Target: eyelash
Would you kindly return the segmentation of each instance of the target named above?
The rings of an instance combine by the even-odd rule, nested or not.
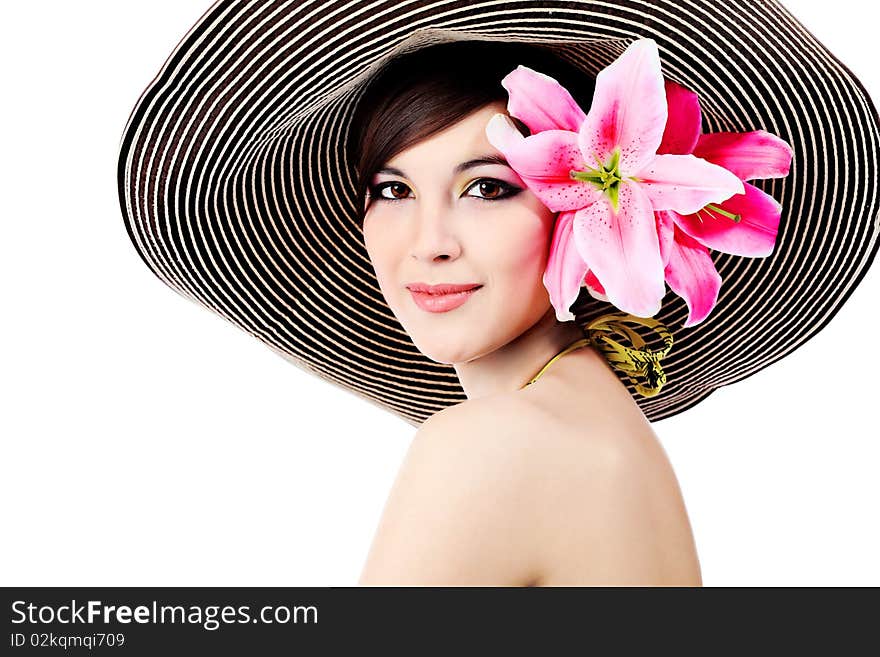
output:
[[[487,178],[481,178],[474,181],[465,191],[469,191],[481,183],[487,182],[496,185],[502,189],[502,195],[494,198],[484,198],[480,196],[465,195],[483,201],[497,201],[511,198],[523,190],[518,187],[497,179]],[[406,198],[391,198],[382,196],[382,190],[393,185],[406,185],[398,181],[391,181],[369,186],[369,199],[378,201],[396,202],[406,200]]]

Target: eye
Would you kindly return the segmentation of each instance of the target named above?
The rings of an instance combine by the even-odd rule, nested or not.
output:
[[[409,189],[405,184],[398,181],[391,181],[384,183],[374,185],[369,188],[369,194],[372,199],[393,201],[402,200],[408,197]]]
[[[469,193],[466,195],[483,200],[498,200],[513,196],[523,190],[517,187],[496,179],[483,178],[476,181],[469,187],[467,191],[478,190],[478,195]]]

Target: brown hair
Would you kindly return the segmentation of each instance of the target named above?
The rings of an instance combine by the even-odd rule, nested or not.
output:
[[[508,95],[500,81],[521,64],[552,77],[569,90],[578,104],[587,112],[592,101],[594,79],[545,48],[520,43],[504,42],[464,41],[435,45],[396,58],[386,65],[370,82],[355,111],[347,147],[357,169],[357,209],[361,226],[365,215],[364,201],[371,177],[396,154],[458,122],[477,110],[495,101],[507,101]],[[530,134],[525,126],[514,119],[524,134]]]

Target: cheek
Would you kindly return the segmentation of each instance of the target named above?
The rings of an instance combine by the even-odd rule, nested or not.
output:
[[[393,239],[394,233],[378,222],[369,220],[364,223],[363,233],[365,246],[369,258],[377,277],[381,290],[387,294],[389,282],[394,280],[394,275],[399,261],[398,254],[399,248]]]
[[[504,267],[511,279],[516,280],[521,284],[525,284],[529,281],[534,282],[537,278],[537,285],[542,285],[541,277],[544,271],[548,258],[551,234],[552,220],[549,224],[533,220],[524,225],[522,230],[514,232],[509,232],[498,241],[499,248],[497,252],[504,261]]]

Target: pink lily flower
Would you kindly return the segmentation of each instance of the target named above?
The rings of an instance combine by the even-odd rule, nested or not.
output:
[[[508,111],[531,129],[532,135],[524,138],[507,115],[497,114],[487,123],[487,139],[501,152],[523,181],[550,210],[560,213],[544,280],[560,322],[574,318],[569,309],[583,283],[625,312],[648,318],[659,311],[665,291],[665,274],[654,210],[672,210],[686,215],[744,192],[743,181],[726,169],[689,154],[657,154],[669,115],[657,44],[651,39],[636,40],[617,60],[598,74],[591,110],[585,116],[567,90],[550,77],[520,66],[502,81],[510,96]]]
[[[752,185],[744,183],[745,193],[716,204],[710,204],[695,213],[685,214],[671,209],[655,212],[666,281],[672,290],[686,301],[689,311],[684,327],[693,326],[703,321],[715,306],[721,283],[721,278],[709,253],[709,249],[746,257],[767,257],[774,249],[782,208],[774,198]],[[743,180],[782,177],[788,175],[792,158],[792,148],[778,137],[762,130],[744,133],[723,133],[701,134],[701,112],[696,94],[671,81],[666,81],[666,89],[669,117],[658,153],[692,154],[729,170]]]

